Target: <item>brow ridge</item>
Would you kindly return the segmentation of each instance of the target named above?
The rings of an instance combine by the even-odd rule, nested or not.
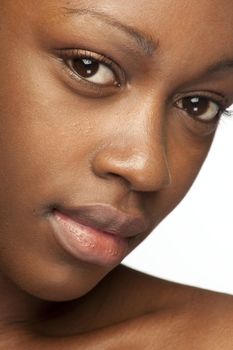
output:
[[[158,40],[156,43],[149,35],[144,33],[132,26],[124,24],[117,20],[113,17],[110,15],[106,14],[103,12],[98,11],[91,9],[87,9],[71,8],[63,7],[64,11],[65,11],[66,15],[70,15],[83,16],[88,15],[97,18],[114,27],[118,29],[119,29],[132,37],[136,42],[144,54],[148,56],[152,56],[155,51],[158,47],[159,45]]]
[[[219,62],[213,64],[209,67],[208,68],[206,72],[207,75],[215,74],[221,71],[229,71],[227,70],[232,69],[233,71],[233,59],[226,59]]]

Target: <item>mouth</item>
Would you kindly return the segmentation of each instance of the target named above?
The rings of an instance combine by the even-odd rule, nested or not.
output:
[[[121,262],[130,251],[132,241],[145,231],[148,226],[144,217],[140,214],[127,214],[111,206],[103,204],[98,204],[94,205],[88,205],[76,208],[60,208],[53,209],[49,217],[49,221],[52,227],[53,234],[56,240],[65,251],[76,259],[102,266],[116,266]]]

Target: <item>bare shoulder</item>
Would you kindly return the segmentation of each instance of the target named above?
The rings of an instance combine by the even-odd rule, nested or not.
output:
[[[186,324],[190,325],[187,330],[187,334],[190,334],[190,338],[199,339],[200,345],[200,349],[210,349],[215,350],[219,349],[228,350],[233,349],[233,296],[222,293],[213,292],[196,288],[193,288],[192,297],[187,305],[184,309],[187,315],[188,323]]]
[[[150,311],[156,310],[161,308],[182,307],[193,305],[193,307],[198,307],[199,304],[203,311],[208,308],[214,310],[214,306],[217,313],[221,310],[229,313],[233,312],[233,295],[207,290],[170,281],[143,273],[122,265],[120,265],[114,272],[114,276],[112,277],[113,283],[113,295],[115,289],[118,295],[122,293],[126,297],[130,298],[134,301],[139,297],[145,301],[148,301],[150,306]],[[125,288],[121,288],[123,284]]]
[[[115,306],[116,311],[122,310],[125,314],[125,319],[143,315],[152,312],[156,313],[160,310],[178,310],[190,312],[192,311],[192,315],[196,313],[197,315],[208,318],[213,321],[217,322],[221,314],[221,318],[232,320],[233,314],[233,296],[186,285],[151,276],[122,265],[120,265],[105,278],[88,296],[89,300],[92,298],[97,302],[105,296],[105,302],[103,306],[110,307],[112,312]]]
[[[168,338],[173,345],[172,349],[174,349],[174,341],[177,345],[177,348],[205,350],[209,349],[214,350],[228,350],[233,349],[233,296],[227,294],[215,292],[168,281],[141,273],[125,267],[121,267],[119,271],[122,273],[122,277],[131,287],[128,291],[128,298],[140,305],[140,299],[144,309],[144,317],[146,316],[153,332],[153,338],[157,333],[157,345],[161,340],[161,345],[167,343],[166,349],[170,349]],[[141,322],[139,317],[137,322]]]

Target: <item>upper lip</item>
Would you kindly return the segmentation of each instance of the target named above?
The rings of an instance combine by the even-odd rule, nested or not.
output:
[[[67,208],[57,208],[54,210],[60,212],[78,223],[85,225],[98,230],[125,238],[131,237],[135,236],[144,232],[148,229],[148,225],[144,216],[140,213],[126,213],[110,205],[104,204],[93,204],[89,205],[81,206],[75,208],[71,207]]]

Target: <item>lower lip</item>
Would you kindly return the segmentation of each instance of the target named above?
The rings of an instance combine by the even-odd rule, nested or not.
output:
[[[54,211],[50,218],[53,229],[54,236],[63,249],[77,259],[99,265],[104,266],[113,266],[119,264],[127,254],[129,246],[129,243],[127,239],[95,229],[85,225],[78,223],[65,215],[57,211]]]

